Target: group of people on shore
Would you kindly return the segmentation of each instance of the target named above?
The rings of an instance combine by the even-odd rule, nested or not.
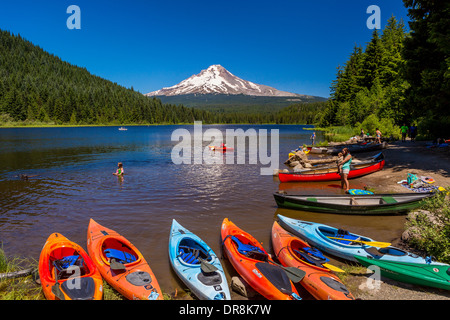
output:
[[[409,136],[412,142],[414,142],[416,138],[417,134],[417,126],[414,124],[413,124],[409,127],[404,123],[400,130],[402,135],[402,142],[404,142],[406,141],[406,137]]]

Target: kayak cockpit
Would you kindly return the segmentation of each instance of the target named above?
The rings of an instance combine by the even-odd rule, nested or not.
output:
[[[212,259],[212,257],[200,244],[193,240],[188,238],[183,238],[180,242],[178,246],[178,258],[187,264],[200,265],[202,260],[210,262]]]
[[[318,232],[320,236],[329,242],[336,244],[342,245],[355,246],[361,246],[362,243],[354,240],[368,241],[372,241],[371,239],[361,236],[353,234],[347,231],[348,230],[330,228],[325,226],[318,227]],[[337,238],[343,238],[341,239],[330,239],[330,237]]]
[[[83,257],[78,251],[73,248],[69,247],[59,247],[51,252],[49,259],[49,274],[51,279],[56,281],[56,279],[61,280],[65,280],[75,275],[78,277],[80,277],[91,274],[94,270],[90,270],[88,266],[85,262]],[[56,272],[56,278],[54,277]]]
[[[111,264],[113,261],[120,264],[125,265],[135,264],[140,261],[139,255],[129,246],[121,241],[115,238],[111,237],[112,238],[106,237],[102,243],[101,250],[101,257],[103,261],[107,264]]]

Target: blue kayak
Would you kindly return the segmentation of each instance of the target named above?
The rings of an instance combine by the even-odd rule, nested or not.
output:
[[[182,226],[174,219],[172,224],[169,241],[169,256],[172,267],[178,276],[189,289],[201,300],[230,300],[230,293],[226,277],[219,259],[210,247],[200,238]]]
[[[326,225],[307,221],[298,220],[278,215],[280,225],[287,230],[308,242],[311,246],[316,247],[326,253],[348,260],[358,262],[355,256],[361,256],[376,260],[422,264],[443,265],[443,263],[433,261],[428,257],[424,258],[417,255],[392,246],[381,248],[361,243],[356,241],[361,240],[367,242],[375,241],[370,238]],[[331,239],[328,237],[338,238],[340,239]]]

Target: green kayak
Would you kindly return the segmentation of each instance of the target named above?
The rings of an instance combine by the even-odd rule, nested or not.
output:
[[[408,283],[450,290],[450,265],[438,263],[425,264],[389,261],[385,261],[356,255],[354,257],[363,265],[367,267],[372,266],[376,266],[380,268],[381,275],[398,281]]]

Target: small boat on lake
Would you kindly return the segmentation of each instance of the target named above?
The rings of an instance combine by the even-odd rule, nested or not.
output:
[[[117,130],[122,131],[127,131],[128,129],[124,127],[121,127]]]
[[[434,193],[408,193],[388,194],[344,195],[340,194],[334,195],[291,195],[275,193],[274,196],[276,202],[279,207],[315,212],[342,214],[377,215],[382,215],[401,214],[420,206],[422,200],[434,196]]]
[[[341,180],[341,176],[338,172],[337,164],[332,166],[320,166],[322,167],[296,172],[280,172],[278,175],[280,182],[302,182],[333,181]],[[381,170],[385,164],[385,158],[383,153],[379,153],[368,160],[353,163],[350,168],[351,169],[348,175],[348,179],[359,177]]]

